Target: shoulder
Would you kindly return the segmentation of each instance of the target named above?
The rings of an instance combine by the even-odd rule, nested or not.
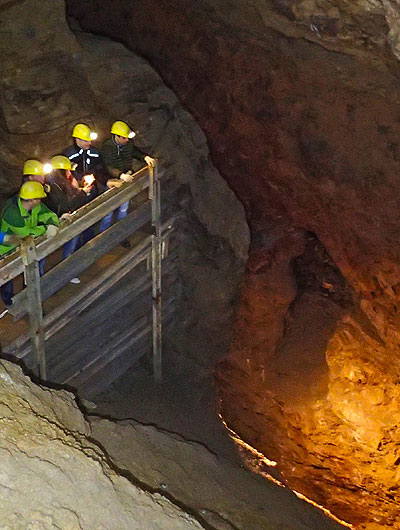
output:
[[[73,155],[77,155],[79,153],[75,145],[72,145],[68,147],[61,153],[68,158],[69,158]]]
[[[110,138],[106,140],[102,143],[101,150],[106,149],[104,148],[108,149],[114,146],[114,143],[113,143],[111,138]]]
[[[45,205],[43,201],[42,200],[38,207],[39,209],[38,214],[40,215],[38,216],[43,216],[47,214],[56,219],[58,219],[57,215]]]
[[[90,151],[91,154],[100,154],[100,150],[98,148],[91,146],[88,151]]]
[[[24,226],[24,221],[19,208],[16,196],[8,200],[5,205],[3,211],[2,217],[4,221],[13,226]]]
[[[101,157],[101,153],[100,153],[99,149],[98,149],[94,147],[89,147],[91,148],[87,151],[87,155],[92,158],[97,158]]]

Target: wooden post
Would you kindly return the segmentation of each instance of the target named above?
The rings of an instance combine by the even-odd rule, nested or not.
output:
[[[156,381],[162,381],[162,309],[161,286],[161,221],[160,182],[158,178],[158,172],[157,161],[155,161],[154,166],[149,168],[150,177],[149,196],[151,200],[153,234],[152,235],[152,304],[153,326],[153,367],[154,377]]]
[[[37,261],[35,244],[33,235],[21,240],[21,257],[25,268],[24,273],[28,299],[28,307],[30,322],[30,330],[32,345],[32,350],[37,359],[38,369],[38,374],[42,380],[46,380],[46,365],[44,339],[43,321],[42,304],[41,300],[40,283],[39,262]]]

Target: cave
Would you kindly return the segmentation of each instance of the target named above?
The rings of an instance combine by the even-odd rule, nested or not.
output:
[[[75,394],[84,417],[69,392],[42,381],[40,390],[13,364],[1,360],[0,420],[19,427],[5,429],[3,438],[17,436],[17,444],[0,446],[7,455],[20,446],[23,456],[15,457],[15,475],[27,454],[42,461],[20,429],[18,410],[36,428],[71,448],[83,448],[79,458],[70,455],[76,474],[89,455],[114,482],[112,496],[106,486],[97,494],[113,498],[111,511],[93,522],[79,502],[76,515],[58,499],[57,509],[25,512],[7,508],[3,518],[8,528],[193,528],[260,530],[352,527],[357,530],[399,529],[400,433],[400,366],[398,361],[400,317],[400,209],[398,188],[400,116],[400,6],[393,0],[348,2],[276,0],[221,1],[85,0],[28,0],[2,3],[0,150],[1,201],[16,193],[21,183],[21,166],[27,158],[47,159],[67,145],[73,124],[86,120],[105,136],[112,121],[121,118],[134,125],[140,147],[157,158],[166,184],[162,191],[163,209],[178,214],[175,243],[174,314],[164,333],[163,383],[154,383],[147,359],[136,362],[94,395]],[[120,499],[131,497],[155,517],[130,523],[131,512]],[[0,321],[1,346],[21,329],[7,316]],[[65,489],[64,477],[48,476]],[[103,483],[92,467],[91,481]],[[155,497],[142,501],[142,490]]]

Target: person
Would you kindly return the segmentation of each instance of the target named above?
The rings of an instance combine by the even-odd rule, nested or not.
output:
[[[12,197],[6,202],[2,212],[0,227],[0,232],[10,236],[15,236],[22,238],[32,235],[36,237],[46,234],[49,237],[53,237],[58,231],[59,220],[56,214],[41,202],[47,195],[41,183],[36,181],[27,181],[22,184],[18,195]],[[14,292],[12,279],[0,287],[1,298],[6,306],[11,306]],[[0,256],[4,255],[16,248],[18,242],[10,242],[4,239],[0,245]]]
[[[119,187],[124,182],[133,182],[132,172],[136,171],[146,164],[150,166],[154,165],[155,160],[138,149],[131,140],[136,135],[130,128],[128,124],[122,121],[116,121],[112,124],[110,132],[112,136],[104,142],[101,148],[101,153],[108,172],[113,178],[107,183],[108,187]],[[103,218],[100,224],[100,233],[111,226],[114,211]],[[127,215],[129,206],[129,200],[120,206],[116,211],[117,219],[120,220]],[[122,246],[129,247],[130,243],[126,240],[121,243]]]
[[[29,159],[25,161],[23,168],[23,182],[29,181],[27,180],[40,182],[43,186],[46,192],[48,191],[48,187],[46,185],[46,174],[50,172],[52,168],[50,164],[44,164],[36,159]]]
[[[92,145],[92,141],[97,138],[97,134],[86,124],[82,123],[78,123],[74,127],[72,132],[73,144],[61,153],[65,156],[76,166],[74,175],[80,186],[84,187],[84,181],[87,176],[93,176],[95,179],[93,188],[89,198],[91,200],[111,187],[112,179],[105,166],[100,151]],[[93,228],[88,228],[81,236],[80,244],[84,244],[94,237],[94,232]]]
[[[45,204],[60,217],[66,214],[71,213],[90,201],[90,194],[92,193],[93,183],[86,184],[82,187],[79,186],[78,182],[73,174],[74,168],[68,158],[62,155],[56,155],[51,160],[52,172],[46,178],[46,182],[49,186],[46,199],[43,200]]]
[[[43,186],[46,193],[48,193],[50,189],[49,185],[46,182],[46,175],[51,169],[51,164],[44,164],[36,159],[29,159],[25,161],[23,168],[23,182],[29,181],[33,181],[40,182]],[[41,277],[44,273],[46,258],[39,261],[39,269]]]
[[[68,215],[90,201],[90,196],[93,189],[93,183],[85,185],[81,188],[73,174],[74,168],[68,158],[62,155],[56,155],[51,160],[52,171],[46,178],[46,182],[49,186],[46,199],[44,201],[48,208],[56,213],[61,219],[68,218]],[[62,260],[73,254],[79,244],[81,233],[66,243],[63,248],[62,255]],[[81,283],[79,278],[75,277],[69,281],[75,284]]]
[[[95,176],[95,183],[91,193],[90,200],[107,189],[107,181],[110,177],[104,164],[99,150],[92,146],[92,141],[97,138],[97,133],[93,132],[89,126],[83,123],[79,123],[74,126],[72,133],[73,144],[64,150],[62,154],[68,158],[72,164],[76,165],[74,174],[75,178],[82,187],[83,184],[82,179],[89,174]]]

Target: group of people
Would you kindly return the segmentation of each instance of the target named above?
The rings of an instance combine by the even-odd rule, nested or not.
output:
[[[107,189],[120,187],[124,182],[132,182],[134,172],[144,165],[154,166],[155,160],[137,148],[131,140],[135,135],[126,122],[117,121],[112,124],[111,135],[103,144],[100,150],[91,144],[98,137],[87,124],[79,123],[75,125],[72,132],[73,144],[61,153],[52,158],[50,164],[45,164],[35,159],[30,159],[25,162],[23,170],[23,183],[18,194],[7,201],[1,212],[0,231],[0,256],[8,253],[18,245],[20,239],[31,235],[35,237],[45,235],[52,237],[57,234],[60,220],[80,207],[92,200]],[[65,244],[63,248],[62,260],[71,255],[78,247],[91,239],[94,234],[92,227]],[[0,287],[1,298],[7,308],[11,305],[14,292],[12,279]],[[112,226],[113,211],[100,221],[99,233]],[[127,215],[129,206],[128,200],[116,210],[117,220],[121,219]],[[44,274],[44,259],[39,264],[40,275]],[[120,244],[125,247],[129,247],[130,243],[126,240]],[[72,278],[71,283],[80,283],[79,278]]]

